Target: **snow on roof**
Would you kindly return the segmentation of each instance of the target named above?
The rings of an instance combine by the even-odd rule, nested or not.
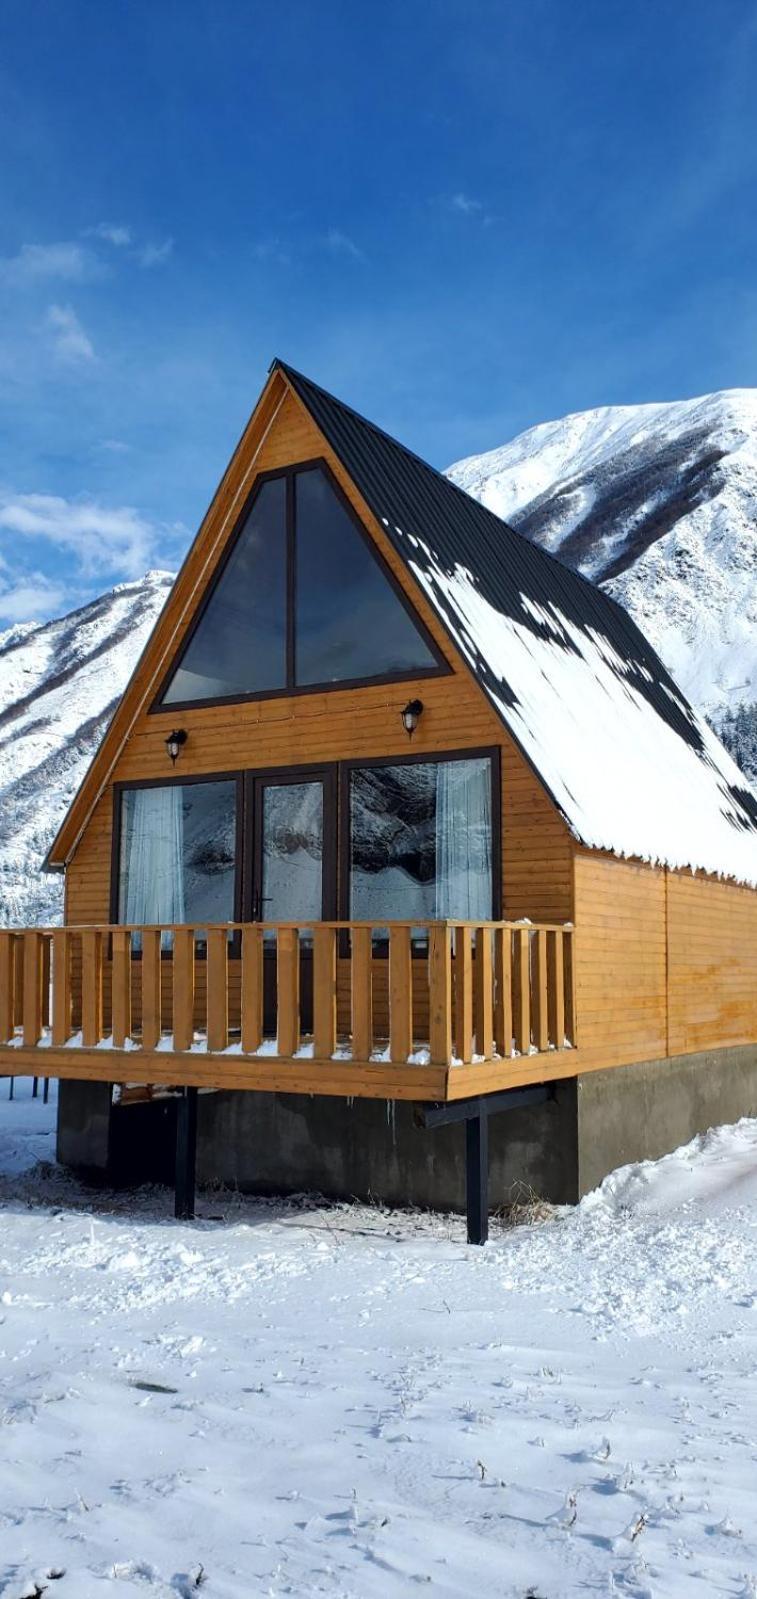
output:
[[[415,455],[290,368],[278,363],[430,600],[448,632],[576,836],[584,845],[675,867],[698,869],[757,886],[757,796],[707,724],[690,706],[639,629],[615,601],[523,537]]]

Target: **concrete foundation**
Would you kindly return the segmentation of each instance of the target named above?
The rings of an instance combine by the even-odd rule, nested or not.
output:
[[[325,1195],[456,1210],[465,1209],[464,1123],[426,1131],[416,1126],[412,1104],[243,1092],[225,1092],[198,1097],[198,1183],[216,1182],[263,1194],[317,1191]],[[495,1209],[530,1194],[558,1203],[573,1203],[617,1166],[643,1158],[656,1158],[711,1127],[757,1113],[757,1045],[649,1062],[592,1073],[556,1084],[551,1102],[494,1116],[490,1119],[490,1208]],[[109,1085],[69,1082],[60,1084],[58,1158],[89,1176],[117,1183],[173,1180],[176,1102],[111,1107]]]

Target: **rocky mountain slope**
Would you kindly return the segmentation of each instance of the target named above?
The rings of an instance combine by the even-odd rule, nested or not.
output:
[[[172,584],[172,574],[153,570],[140,581],[123,584],[79,610],[51,623],[17,625],[0,635],[0,925],[60,920],[62,904],[62,878],[40,872],[41,862],[91,758]]]
[[[757,391],[742,388],[678,403],[606,408],[573,415],[532,428],[501,448],[460,462],[449,469],[449,476],[524,534],[608,589],[632,614],[690,698],[727,735],[739,712],[751,722],[757,697]]]

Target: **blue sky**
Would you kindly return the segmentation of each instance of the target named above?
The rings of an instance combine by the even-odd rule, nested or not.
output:
[[[154,565],[175,566],[189,544],[274,356],[285,357],[440,465],[499,444],[535,422],[594,405],[673,398],[757,382],[757,0],[425,0],[282,0],[275,6],[232,0],[129,0],[128,6],[92,0],[0,0],[0,624],[52,615]]]

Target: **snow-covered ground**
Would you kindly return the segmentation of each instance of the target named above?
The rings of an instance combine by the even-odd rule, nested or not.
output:
[[[197,1224],[174,1223],[166,1190],[92,1194],[49,1164],[53,1158],[52,1116],[25,1083],[11,1105],[0,1083],[0,1594],[9,1599],[46,1589],[47,1599],[183,1599],[199,1591],[214,1599],[325,1595],[333,1599],[384,1599],[426,1591],[460,1599],[558,1599],[585,1594],[683,1599],[757,1596],[757,1122],[715,1131],[663,1161],[618,1172],[577,1208],[538,1225],[497,1229],[483,1251],[465,1247],[460,1218],[421,1217],[356,1207],[204,1198]]]

